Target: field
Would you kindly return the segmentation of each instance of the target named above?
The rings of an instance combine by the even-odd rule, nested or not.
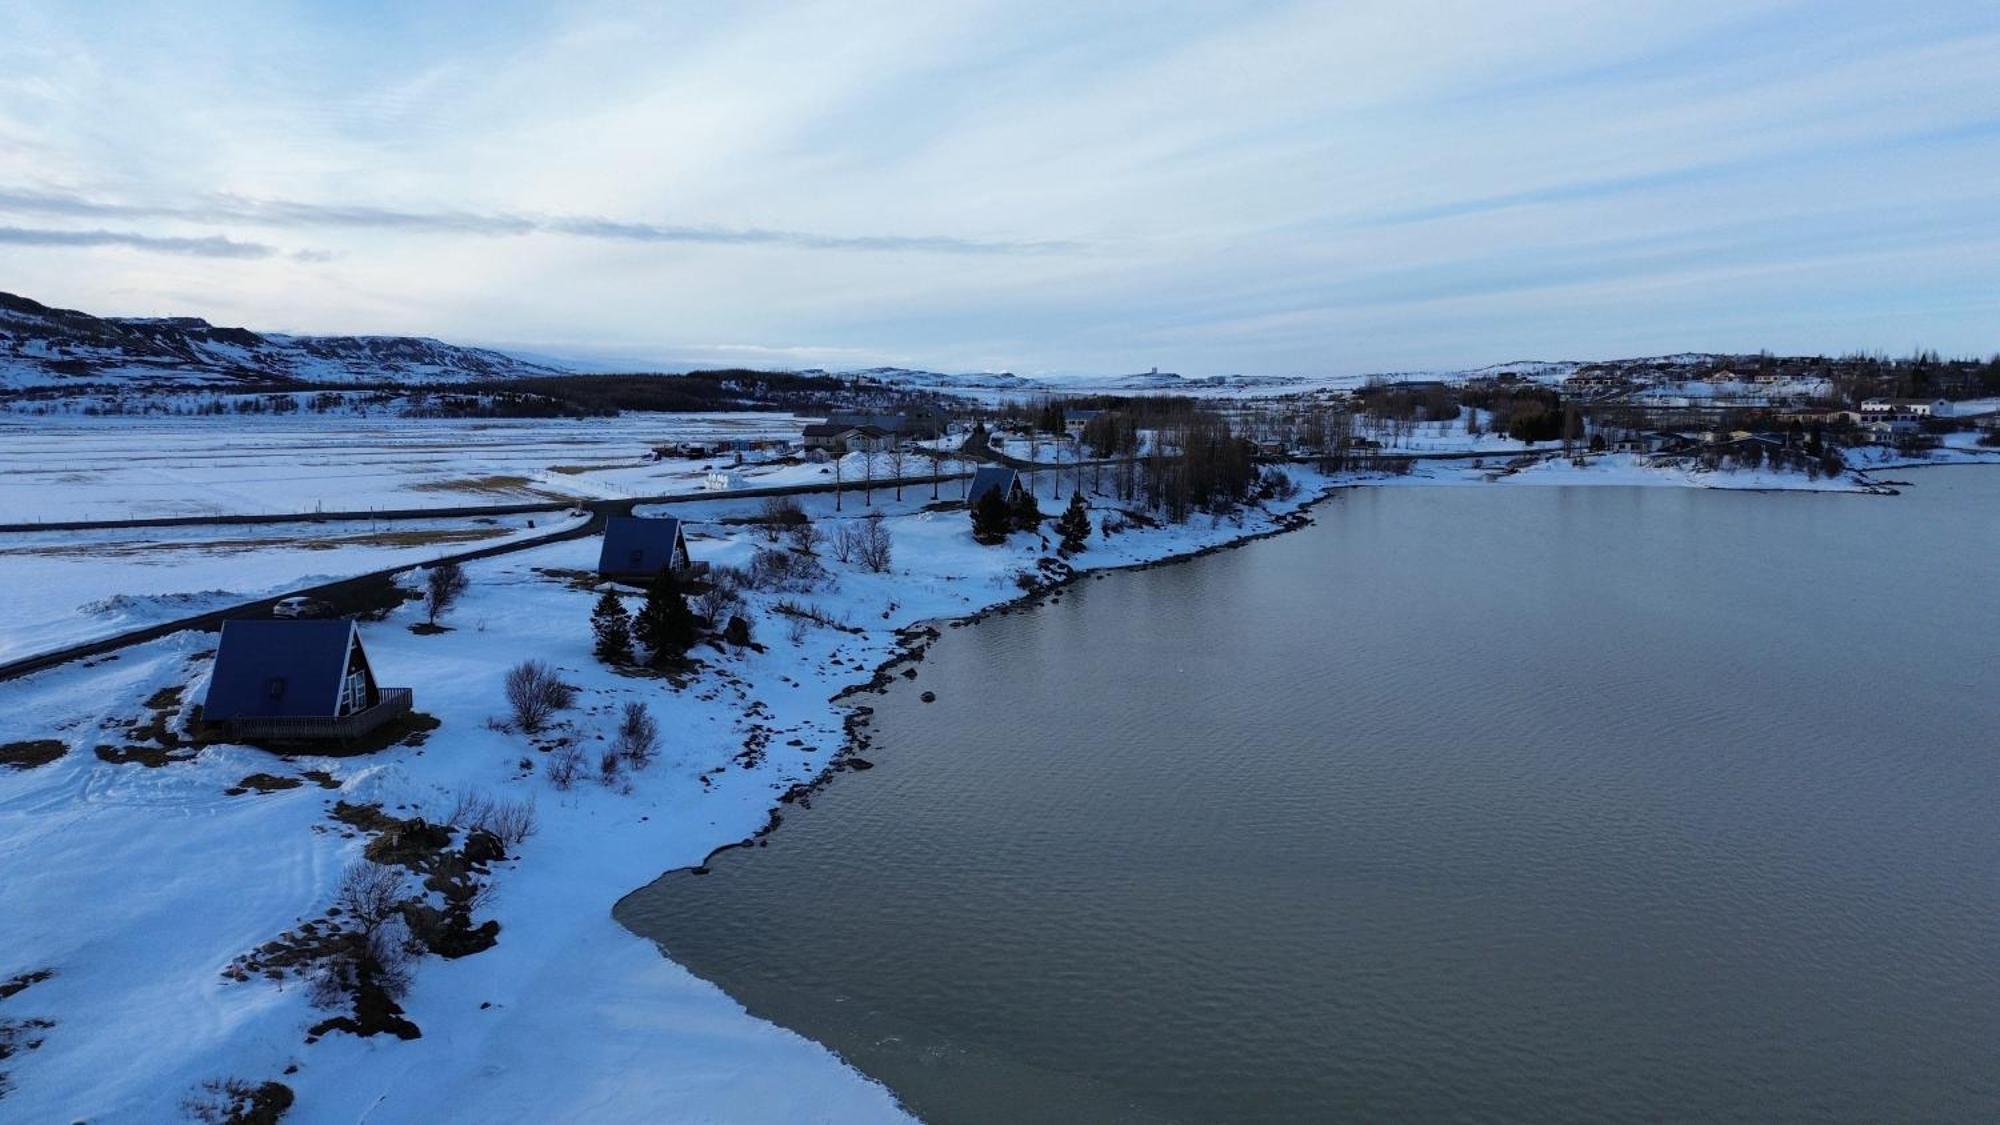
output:
[[[651,495],[699,489],[709,466],[727,467],[733,459],[644,461],[652,446],[677,441],[797,438],[805,422],[783,413],[635,415],[585,420],[422,421],[360,418],[285,418],[0,420],[0,523],[403,509]],[[751,464],[734,469],[749,484],[816,478],[818,466]]]

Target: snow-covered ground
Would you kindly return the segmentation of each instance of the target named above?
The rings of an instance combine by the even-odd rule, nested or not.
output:
[[[537,516],[481,517],[477,519],[314,523],[0,534],[0,661],[5,661],[375,570],[422,563],[446,554],[548,533],[587,519],[548,512]]]
[[[832,585],[812,593],[750,595],[759,651],[700,649],[705,667],[684,686],[619,673],[592,658],[587,621],[595,593],[568,575],[595,562],[596,539],[557,544],[467,565],[473,586],[443,635],[413,635],[414,605],[363,627],[381,681],[415,689],[417,708],[443,722],[426,743],[357,758],[283,759],[246,747],[219,744],[160,768],[100,760],[93,747],[119,743],[161,688],[185,687],[178,714],[201,699],[214,636],[184,633],[125,651],[117,660],[70,666],[0,685],[0,743],[57,738],[68,752],[44,766],[0,770],[0,871],[7,872],[0,922],[0,981],[47,968],[55,974],[0,1002],[0,1020],[51,1019],[38,1047],[0,1063],[13,1086],[0,1111],[14,1120],[159,1121],[206,1079],[282,1080],[299,1094],[291,1121],[587,1120],[856,1121],[900,1119],[894,1099],[815,1044],[757,1020],[611,921],[610,908],[622,894],[762,827],[780,792],[823,771],[843,743],[842,711],[829,701],[895,652],[897,626],[970,612],[1016,595],[1016,576],[1050,554],[1038,537],[1018,533],[1002,548],[974,544],[965,512],[923,512],[929,488],[907,488],[902,503],[878,489],[895,544],[893,571],[874,575],[831,561]],[[363,847],[327,815],[334,798],[439,818],[465,788],[538,802],[539,831],[496,869],[498,945],[457,961],[426,960],[404,1007],[424,1035],[413,1041],[332,1034],[307,1046],[305,1029],[320,1018],[298,981],[224,980],[230,961],[326,910],[341,870]],[[504,670],[526,656],[551,662],[581,694],[562,722],[594,756],[624,701],[646,701],[665,732],[661,759],[627,775],[630,792],[589,779],[564,792],[547,779],[547,757],[523,735],[495,729]],[[1098,537],[1077,563],[1094,568],[1158,559],[1274,527],[1276,513]],[[698,559],[746,560],[755,545],[746,527],[720,522],[755,505],[727,499],[682,507]],[[224,795],[249,773],[293,774],[323,768],[338,787]],[[814,626],[795,644],[773,604],[782,596],[815,605],[856,631]],[[851,494],[836,518],[830,496],[805,501],[824,524],[865,511]],[[1290,509],[1328,482],[1295,471],[1305,488]]]
[[[500,503],[654,495],[700,489],[710,466],[728,467],[735,458],[643,460],[652,447],[672,442],[799,437],[805,420],[778,413],[629,414],[607,419],[420,421],[384,418],[0,419],[0,522],[100,520],[221,514],[272,514],[449,507]],[[749,464],[734,468],[747,486],[819,479],[821,466]]]

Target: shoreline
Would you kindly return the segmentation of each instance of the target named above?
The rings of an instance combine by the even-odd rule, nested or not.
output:
[[[884,695],[903,667],[920,663],[932,645],[943,636],[942,630],[975,626],[990,618],[1037,608],[1079,582],[1118,573],[1142,571],[1178,565],[1296,531],[1313,524],[1311,510],[1352,488],[1367,486],[1359,483],[1325,484],[1317,495],[1300,503],[1293,511],[1275,516],[1281,525],[1151,560],[1094,568],[1070,568],[1060,577],[1011,598],[961,615],[922,619],[895,629],[896,648],[872,669],[869,679],[841,688],[826,703],[841,713],[846,738],[820,773],[791,787],[777,798],[777,804],[809,807],[810,796],[825,790],[842,773],[865,772],[873,765],[853,765],[858,749],[869,745],[864,731],[873,708],[850,700],[856,695]],[[620,897],[613,910],[653,882],[678,874],[705,875],[715,856],[750,847],[782,826],[782,812],[773,806],[770,820],[749,837],[716,846],[695,863],[664,870],[654,879]],[[648,942],[654,940],[627,929]]]

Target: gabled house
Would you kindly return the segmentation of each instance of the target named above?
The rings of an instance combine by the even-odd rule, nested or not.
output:
[[[225,622],[202,709],[203,722],[223,724],[237,737],[287,739],[344,739],[362,736],[411,709],[412,695],[409,689],[379,687],[355,623],[351,620],[235,619]]]
[[[1071,437],[1080,437],[1087,425],[1104,412],[1100,410],[1086,409],[1065,409],[1064,414],[1064,429]]]
[[[1003,498],[1011,503],[1017,493],[1024,491],[1018,471],[1004,466],[985,466],[976,470],[966,493],[965,501],[968,506],[976,504],[989,491],[999,489]]]
[[[690,559],[680,519],[674,518],[613,517],[607,520],[597,571],[601,576],[630,579],[650,579],[665,571],[680,571],[689,568]]]

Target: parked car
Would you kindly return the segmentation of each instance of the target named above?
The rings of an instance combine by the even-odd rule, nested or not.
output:
[[[291,619],[321,618],[332,615],[332,607],[323,602],[308,597],[290,597],[281,600],[274,605],[271,612],[273,617]]]

